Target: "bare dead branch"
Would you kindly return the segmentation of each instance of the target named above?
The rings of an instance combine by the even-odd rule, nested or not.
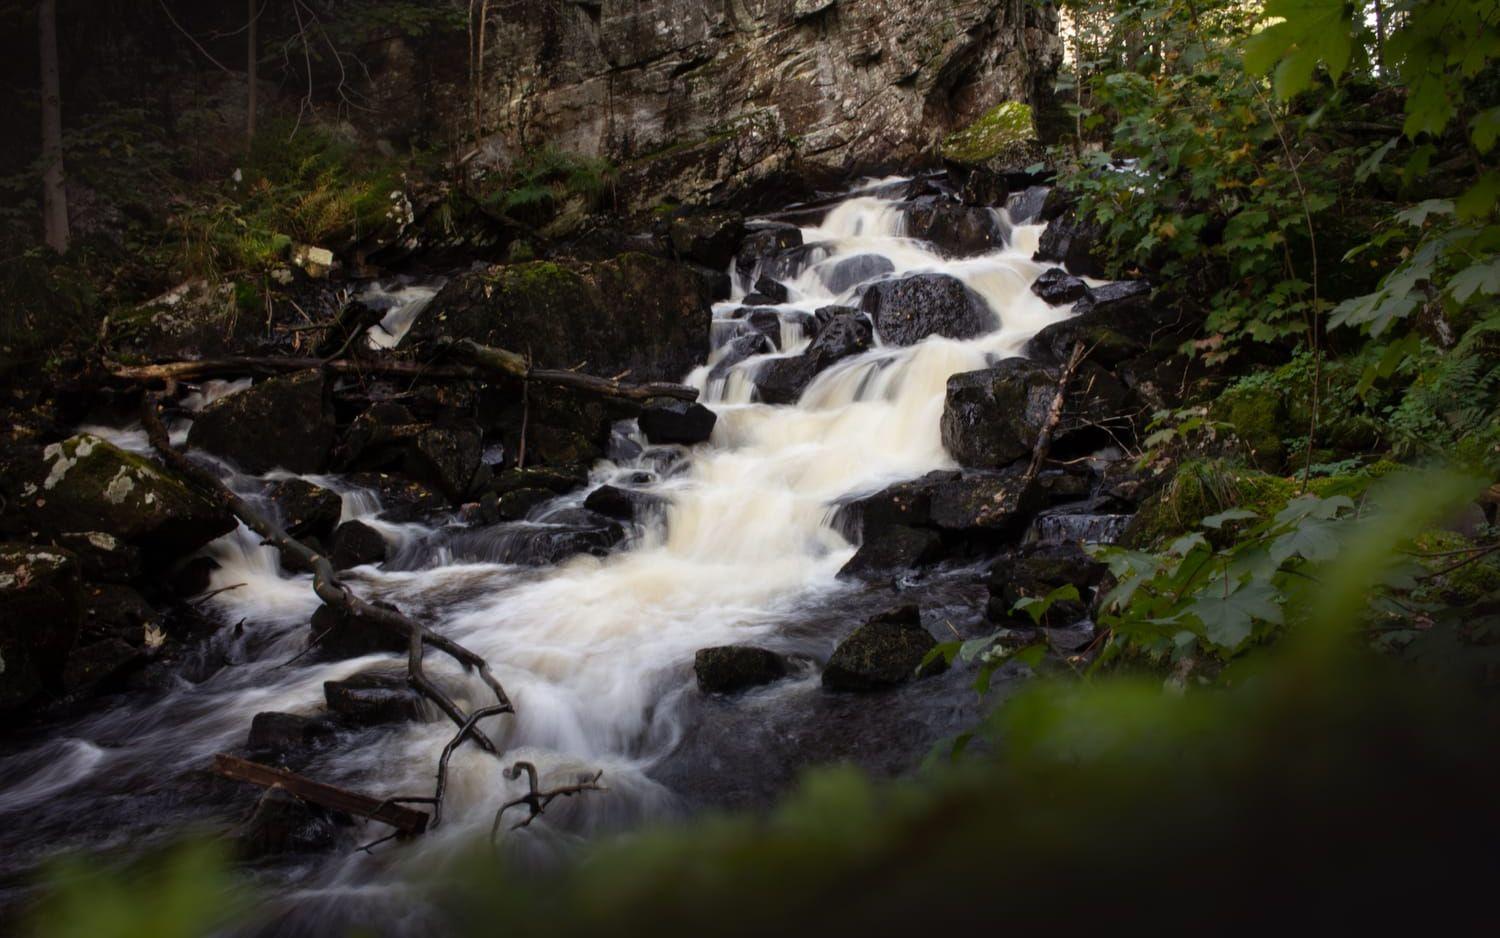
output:
[[[503,805],[496,813],[491,830],[492,844],[498,836],[499,828],[505,812],[511,808],[524,805],[529,809],[528,817],[509,828],[516,830],[530,825],[533,820],[542,815],[554,799],[561,797],[568,797],[588,791],[607,791],[598,783],[603,774],[602,769],[591,776],[580,774],[574,784],[541,791],[538,785],[538,774],[534,764],[528,761],[519,761],[503,773],[507,779],[516,779],[524,772],[528,780],[528,793]]]

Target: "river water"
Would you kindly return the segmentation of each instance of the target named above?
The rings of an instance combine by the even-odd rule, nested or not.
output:
[[[835,296],[825,278],[840,260],[873,253],[891,262],[889,277],[936,271],[957,277],[983,298],[994,315],[993,331],[967,342],[934,337],[910,347],[878,347],[820,373],[794,406],[755,403],[752,375],[770,356],[756,356],[710,376],[724,348],[705,349],[705,364],[686,377],[719,416],[711,441],[689,450],[641,445],[638,454],[594,467],[592,485],[615,481],[667,498],[669,506],[606,557],[578,556],[548,568],[489,562],[463,524],[400,524],[380,519],[379,496],[337,477],[306,477],[343,494],[343,517],[373,523],[394,547],[394,563],[349,572],[356,590],[397,604],[487,658],[518,710],[482,725],[506,755],[501,762],[467,745],[454,755],[444,825],[416,842],[316,860],[286,878],[301,882],[303,898],[356,893],[370,882],[438,864],[489,830],[495,809],[523,789],[501,773],[516,758],[535,762],[545,785],[602,769],[608,791],[567,801],[527,830],[506,837],[507,851],[544,860],[599,832],[628,829],[684,810],[680,779],[728,770],[715,762],[716,738],[732,748],[779,719],[860,720],[851,708],[880,709],[883,704],[823,699],[811,659],[786,681],[727,702],[705,702],[693,682],[691,662],[700,647],[754,642],[816,658],[857,624],[856,614],[872,601],[865,587],[836,578],[856,548],[830,524],[837,502],[952,464],[940,443],[939,426],[947,377],[1017,353],[1037,330],[1061,316],[1027,289],[1043,267],[1031,260],[1040,227],[1016,226],[1004,247],[984,256],[951,261],[902,233],[903,216],[883,191],[857,191],[801,233],[827,250],[825,258],[788,278],[780,356],[805,347],[797,315],[838,302],[857,306],[858,284]],[[286,574],[273,551],[243,527],[206,548],[218,562],[207,612],[228,626],[152,694],[137,694],[11,750],[0,764],[0,823],[22,864],[57,849],[122,847],[213,816],[221,786],[198,771],[218,752],[243,745],[253,715],[270,710],[315,714],[323,707],[323,682],[396,661],[392,656],[283,665],[303,648],[317,601],[307,577]],[[313,777],[380,794],[428,794],[437,757],[454,727],[436,720],[352,733],[306,770]],[[373,345],[394,345],[433,294],[431,285],[405,285],[380,293],[391,311]],[[489,703],[484,687],[430,653],[429,666],[465,708]],[[722,344],[739,326],[731,317],[748,284],[736,277],[735,299],[715,306],[715,341]],[[92,428],[132,450],[147,449],[138,429]],[[535,510],[527,524],[545,526],[551,513],[579,505],[581,492]],[[232,486],[257,498],[265,483],[225,468]],[[958,719],[964,706],[943,704],[937,724]],[[190,405],[239,388],[215,384]],[[702,725],[718,720],[719,734],[705,736]],[[966,602],[939,590],[934,602]],[[932,736],[957,728],[927,723]],[[372,824],[364,840],[386,832]]]

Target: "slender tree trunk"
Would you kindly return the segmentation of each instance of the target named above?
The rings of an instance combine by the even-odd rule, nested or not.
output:
[[[43,221],[45,243],[60,254],[68,249],[70,237],[65,190],[61,132],[60,82],[56,32],[56,0],[41,0],[38,6],[42,107]]]
[[[1386,34],[1385,9],[1381,0],[1374,0],[1374,10],[1376,25],[1375,35],[1376,55],[1376,62],[1383,75],[1385,69],[1384,46]]]
[[[247,108],[246,129],[247,149],[255,137],[258,99],[257,89],[258,71],[258,19],[257,0],[248,0],[247,51]]]

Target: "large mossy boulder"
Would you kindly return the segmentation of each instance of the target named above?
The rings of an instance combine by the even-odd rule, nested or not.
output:
[[[79,632],[83,611],[83,595],[77,558],[65,550],[14,543],[0,544],[0,675],[0,711],[12,710],[28,703],[44,691],[61,691],[66,660]]]
[[[911,681],[921,671],[922,676],[941,671],[944,667],[940,658],[923,668],[924,658],[938,643],[921,623],[919,607],[908,605],[876,616],[857,629],[838,644],[823,671],[822,682],[826,688],[839,691],[869,691],[887,689]]]
[[[319,472],[328,468],[330,454],[336,439],[335,421],[323,375],[317,370],[267,379],[246,390],[220,398],[198,413],[189,432],[188,443],[229,461],[245,472],[260,474],[278,468],[297,473]]]
[[[945,274],[925,273],[873,283],[861,293],[861,309],[870,316],[881,338],[891,345],[912,345],[932,335],[938,335],[953,339],[970,339],[991,331],[998,326],[997,319],[981,297],[956,278]]]
[[[581,368],[590,373],[610,376],[626,373],[632,381],[678,380],[700,362],[710,346],[711,298],[709,287],[693,268],[681,263],[641,253],[629,253],[602,261],[535,262],[497,266],[455,277],[439,292],[411,333],[419,343],[445,335],[530,354],[536,367]]]
[[[11,509],[4,514],[4,530],[11,534],[46,534],[52,537],[71,532],[90,532],[111,537],[142,550],[147,566],[161,566],[236,528],[234,516],[149,460],[123,450],[87,432],[43,448],[24,448],[7,453],[0,483]]]

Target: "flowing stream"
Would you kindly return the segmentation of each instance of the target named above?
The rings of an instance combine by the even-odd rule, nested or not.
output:
[[[840,260],[874,254],[890,262],[886,278],[930,270],[958,277],[986,301],[994,315],[994,330],[971,341],[930,338],[912,347],[877,347],[821,372],[793,407],[754,402],[753,372],[773,356],[761,355],[716,371],[747,283],[735,282],[735,300],[715,305],[715,348],[688,379],[719,416],[711,442],[690,449],[625,444],[592,471],[592,485],[611,482],[668,498],[668,506],[606,557],[579,555],[549,568],[495,562],[492,536],[461,524],[423,525],[381,521],[379,497],[336,476],[307,477],[343,495],[343,517],[373,523],[394,547],[391,564],[349,572],[356,590],[394,602],[486,657],[516,705],[517,716],[485,720],[484,728],[505,752],[504,763],[468,746],[454,754],[444,825],[412,845],[316,860],[318,875],[301,880],[310,896],[358,892],[382,870],[430,868],[489,830],[496,808],[525,789],[501,773],[516,758],[534,761],[547,785],[602,768],[608,793],[569,800],[524,832],[506,838],[507,849],[543,859],[597,832],[629,828],[679,811],[678,796],[652,772],[691,732],[698,697],[690,666],[696,649],[731,643],[776,643],[800,622],[823,653],[859,622],[815,629],[805,624],[850,606],[861,587],[835,577],[856,548],[830,524],[837,502],[952,463],[940,443],[939,426],[947,377],[1017,353],[1037,330],[1062,315],[1027,290],[1043,266],[1031,261],[1039,227],[1015,226],[1008,245],[986,256],[947,261],[928,245],[902,236],[902,214],[874,188],[854,193],[801,233],[827,256],[787,279],[780,356],[802,351],[801,315],[837,302],[857,306],[858,284],[833,294],[826,279]],[[244,742],[253,715],[268,710],[313,714],[323,707],[323,683],[378,666],[400,666],[394,656],[283,666],[303,648],[317,600],[307,577],[286,574],[274,553],[243,527],[206,549],[218,562],[208,609],[228,627],[199,651],[203,675],[176,675],[147,700],[132,698],[56,730],[0,761],[0,825],[17,824],[17,849],[28,855],[61,848],[120,846],[202,814],[214,782],[183,773]],[[454,732],[450,723],[437,720],[353,732],[306,770],[313,777],[377,793],[428,794],[439,752]],[[391,310],[375,344],[395,344],[432,295],[431,286],[406,286],[380,294]],[[483,686],[432,653],[429,668],[466,708],[489,703]],[[810,663],[791,679],[748,695],[810,694],[818,678]],[[536,509],[521,528],[547,528],[551,516],[579,505],[582,492]],[[121,444],[144,452],[140,430],[94,429]],[[236,489],[258,494],[265,482],[224,469]],[[214,385],[195,404],[236,388]],[[370,824],[368,840],[385,832]]]

